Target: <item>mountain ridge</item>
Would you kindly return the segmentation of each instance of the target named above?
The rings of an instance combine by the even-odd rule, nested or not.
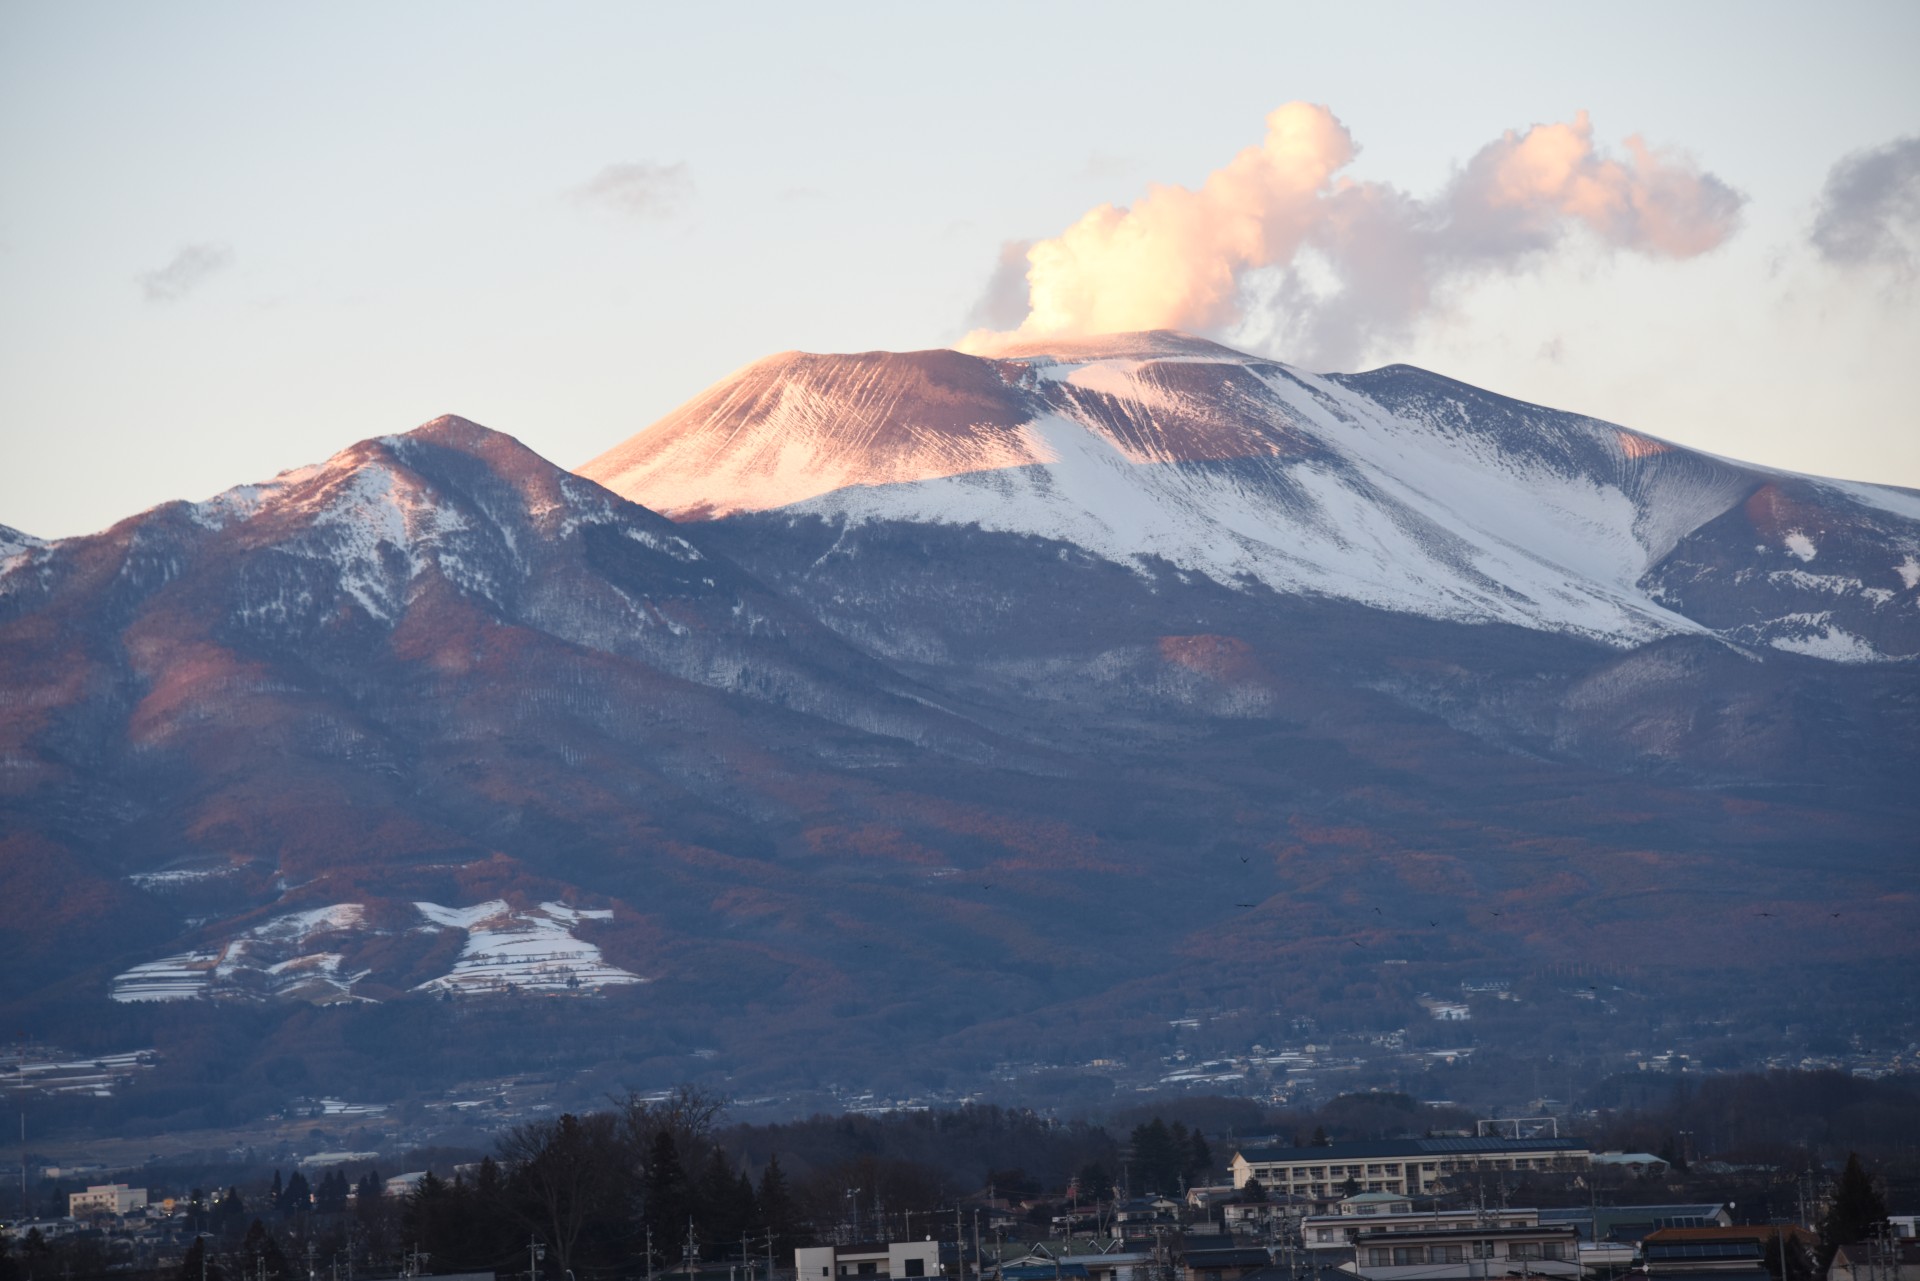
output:
[[[1591,470],[1652,478],[1640,498],[1611,490],[1591,555],[1649,555],[1669,537],[1636,507],[1712,490],[1719,464],[1630,448],[1601,430],[1396,372],[1361,398],[1332,380],[1237,366],[1152,336],[1139,367],[1021,366],[883,361],[914,393],[854,381],[869,427],[955,384],[1021,407],[1036,397],[1093,420],[996,429],[1053,448],[1055,462],[842,489],[784,506],[678,523],[457,415],[356,444],[313,466],[13,554],[0,568],[0,883],[17,925],[0,935],[0,1010],[39,1034],[163,1041],[190,1064],[183,1027],[230,1029],[232,1070],[268,1099],[267,1065],[337,1034],[328,1069],[401,1091],[504,1059],[490,1003],[548,1022],[550,1053],[632,1082],[981,1081],[1012,1054],[1063,1062],[1169,1053],[1169,1021],[1195,1008],[1254,1011],[1269,1046],[1302,1019],[1361,1030],[1418,1021],[1417,995],[1476,974],[1616,962],[1623,950],[1725,1009],[1746,1009],[1768,967],[1912,954],[1908,866],[1920,711],[1899,624],[1912,583],[1876,602],[1843,585],[1909,529],[1809,482],[1771,480],[1677,538],[1651,583],[1701,620],[1631,640],[1504,617],[1437,616],[1184,563],[1195,530],[1230,529],[1232,493],[1337,548],[1374,535],[1333,519],[1340,496],[1374,497],[1381,539],[1432,526],[1418,554],[1501,600],[1473,555],[1526,541],[1420,514],[1479,455],[1508,466],[1494,493],[1588,494]],[[1800,654],[1774,625],[1815,600],[1876,646],[1871,663]],[[1151,542],[1085,514],[1149,512],[1162,503]],[[1097,482],[1115,485],[1116,507],[1056,505]],[[1082,514],[1059,525],[1003,519],[1005,511]]]
[[[1920,655],[1920,617],[1900,567],[1920,552],[1920,504],[1898,489],[1808,477],[1719,458],[1607,422],[1513,400],[1408,365],[1322,377],[1186,335],[1160,331],[1067,343],[1036,343],[983,358],[942,351],[831,356],[791,353],[753,364],[582,467],[579,472],[685,523],[776,509],[821,514],[842,524],[876,521],[965,524],[1060,539],[1123,564],[1153,555],[1224,582],[1254,579],[1276,589],[1342,596],[1376,607],[1567,630],[1625,645],[1688,630],[1711,631],[1736,644],[1784,645],[1839,661],[1879,661]],[[1746,525],[1763,540],[1742,562],[1723,538],[1709,566],[1693,546],[1683,567],[1662,564],[1683,542],[1771,485],[1791,488],[1806,524]],[[1808,560],[1829,525],[1840,529],[1846,572],[1794,577],[1780,556]],[[1767,575],[1774,614],[1729,607],[1753,574]]]

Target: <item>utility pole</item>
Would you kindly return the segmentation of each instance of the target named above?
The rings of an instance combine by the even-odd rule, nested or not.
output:
[[[955,1207],[956,1225],[956,1265],[958,1281],[966,1281],[967,1271],[966,1267],[964,1229],[961,1208],[957,1203]]]
[[[538,1263],[544,1252],[543,1247],[539,1244],[537,1236],[530,1235],[529,1244],[529,1254],[530,1268],[529,1273],[530,1281],[539,1281]]]

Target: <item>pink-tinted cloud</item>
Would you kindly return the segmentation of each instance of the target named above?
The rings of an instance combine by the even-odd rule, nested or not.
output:
[[[1597,147],[1587,115],[1507,134],[1478,151],[1439,195],[1423,201],[1385,183],[1353,181],[1340,175],[1358,151],[1349,132],[1325,106],[1291,102],[1269,115],[1264,142],[1241,152],[1196,189],[1155,185],[1130,208],[1099,205],[1057,237],[1037,242],[1026,253],[1026,317],[1013,329],[975,331],[965,345],[987,351],[1004,341],[1161,327],[1217,331],[1251,321],[1298,359],[1339,362],[1357,355],[1379,338],[1403,332],[1433,307],[1442,292],[1477,274],[1519,269],[1581,230],[1603,249],[1670,258],[1692,257],[1723,243],[1736,227],[1744,198],[1715,176],[1636,137],[1627,139],[1623,157]]]

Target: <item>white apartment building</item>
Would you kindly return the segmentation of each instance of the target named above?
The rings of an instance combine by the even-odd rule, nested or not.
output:
[[[143,1188],[131,1188],[126,1184],[91,1185],[86,1191],[69,1194],[69,1218],[80,1219],[99,1214],[123,1216],[136,1210],[145,1209],[148,1203],[147,1191]]]
[[[940,1246],[936,1240],[913,1241],[799,1248],[795,1251],[796,1281],[856,1281],[861,1278],[887,1279],[891,1281],[904,1281],[909,1278],[935,1278],[941,1275]]]

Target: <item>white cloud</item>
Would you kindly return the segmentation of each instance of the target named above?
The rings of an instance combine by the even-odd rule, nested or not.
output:
[[[666,217],[677,211],[692,194],[692,178],[685,163],[659,164],[648,162],[628,162],[608,165],[586,183],[574,190],[573,195],[581,201],[634,219],[650,219]]]
[[[1844,157],[1833,166],[1824,185],[1810,238],[1815,250],[1828,262],[1845,266],[1880,266],[1911,276],[1920,264],[1920,136],[1910,136]]]
[[[147,301],[155,303],[169,303],[177,301],[196,289],[231,264],[233,256],[229,248],[220,244],[203,243],[185,246],[163,267],[140,274],[136,279]]]

